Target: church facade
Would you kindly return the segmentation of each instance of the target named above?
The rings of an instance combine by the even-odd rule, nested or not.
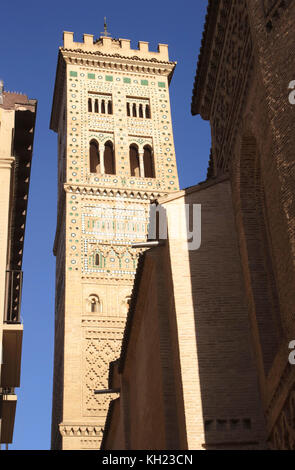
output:
[[[275,449],[295,449],[294,420],[295,412],[294,401],[295,367],[289,362],[290,342],[295,338],[294,307],[295,258],[294,161],[294,122],[295,110],[293,97],[295,48],[294,43],[295,5],[293,1],[255,0],[234,2],[210,0],[208,4],[208,9],[192,99],[192,112],[210,121],[212,133],[212,147],[208,177],[228,173],[231,182],[233,206],[250,321],[264,414],[266,421],[268,446]]]

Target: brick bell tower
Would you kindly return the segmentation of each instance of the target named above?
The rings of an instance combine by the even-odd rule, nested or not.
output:
[[[150,200],[178,189],[178,183],[169,98],[169,85],[176,63],[169,61],[167,45],[159,44],[157,52],[151,52],[147,42],[139,42],[137,50],[130,49],[130,40],[110,38],[107,32],[96,41],[92,35],[84,34],[83,42],[74,42],[73,32],[64,32],[64,44],[59,51],[50,128],[58,134],[58,205],[57,226],[54,248],[56,260],[55,341],[52,425],[52,449],[99,449],[109,401],[116,396],[107,394],[95,395],[93,390],[108,388],[108,366],[118,355],[140,249],[131,248],[132,243],[146,240]]]

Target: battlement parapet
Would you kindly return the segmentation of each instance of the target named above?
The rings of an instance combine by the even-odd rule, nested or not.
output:
[[[165,62],[169,62],[168,45],[164,44],[158,44],[158,52],[149,51],[149,43],[144,41],[138,41],[138,49],[131,49],[129,39],[116,39],[109,37],[102,36],[98,39],[94,41],[94,35],[86,34],[83,35],[83,42],[74,42],[74,33],[65,31],[63,34],[64,49],[77,50],[88,52],[99,52],[107,54],[118,54],[124,57],[131,57],[136,56],[141,59],[145,59],[149,60],[154,59]]]

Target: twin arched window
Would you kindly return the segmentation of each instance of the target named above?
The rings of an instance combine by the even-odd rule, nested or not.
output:
[[[109,174],[115,174],[115,164],[113,144],[111,141],[106,141],[103,147],[103,152],[101,152],[101,148],[98,143],[95,139],[90,141],[89,152],[89,161],[90,173]],[[103,153],[103,155],[100,154]]]
[[[89,163],[90,173],[107,174],[111,175],[116,173],[113,143],[110,141],[105,142],[103,146],[98,144],[97,140],[93,139],[90,141],[89,152]],[[139,153],[138,145],[132,143],[129,148],[130,175],[136,177],[155,178],[155,173],[153,152],[150,145],[144,145],[143,152]]]
[[[145,145],[143,149],[143,154],[139,154],[138,148],[136,144],[131,144],[129,149],[130,171],[130,176],[137,176],[149,178],[155,178],[154,161],[153,156],[152,149],[149,145]]]

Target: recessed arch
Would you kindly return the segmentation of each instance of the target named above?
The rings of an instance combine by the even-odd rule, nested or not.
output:
[[[133,117],[137,117],[137,114],[136,105],[137,104],[133,103],[132,108],[132,113]]]
[[[150,106],[147,104],[145,107],[145,116],[146,118],[150,118],[151,116],[150,110]]]
[[[130,175],[133,176],[140,176],[140,170],[139,159],[138,146],[135,144],[131,144],[129,148],[130,171]]]
[[[122,312],[123,314],[127,314],[130,307],[131,300],[131,296],[129,295],[127,296],[123,299],[121,304],[122,306]]]
[[[91,313],[101,313],[102,311],[102,304],[101,300],[98,295],[94,294],[90,294],[86,302],[86,310]]]
[[[93,138],[90,142],[89,147],[89,161],[90,173],[100,173],[100,159],[98,142],[94,139]]]
[[[150,145],[145,145],[144,148],[143,159],[144,169],[144,173],[145,177],[153,178],[155,177],[154,164],[153,153],[152,149]]]
[[[143,105],[141,104],[139,104],[139,117],[142,118],[143,118]]]
[[[113,144],[111,141],[107,141],[104,146],[104,164],[105,174],[115,174],[115,166],[114,151]]]

